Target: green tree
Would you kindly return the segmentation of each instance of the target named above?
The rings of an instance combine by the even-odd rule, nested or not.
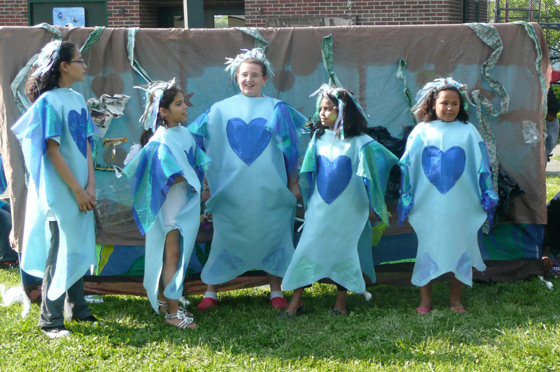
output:
[[[488,0],[488,19],[498,23],[519,21],[538,22],[543,25],[544,32],[549,49],[551,57],[553,63],[560,63],[560,0]],[[497,5],[499,12],[496,12]],[[534,11],[528,10],[533,8]]]

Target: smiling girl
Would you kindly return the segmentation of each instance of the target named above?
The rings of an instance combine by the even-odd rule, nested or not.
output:
[[[418,250],[411,283],[420,287],[421,299],[417,309],[418,314],[428,314],[432,308],[432,280],[448,273],[451,291],[449,304],[453,312],[461,313],[466,311],[461,302],[462,283],[472,286],[472,266],[481,271],[485,270],[477,240],[477,232],[487,219],[491,224],[498,197],[492,185],[492,177],[486,147],[475,127],[468,122],[466,87],[450,78],[429,82],[417,95],[417,104],[412,109],[419,122],[408,137],[405,152],[399,162],[402,171],[401,194],[398,209],[400,224],[407,218],[418,236]]]
[[[307,120],[289,105],[279,100],[264,96],[262,91],[271,74],[270,65],[261,48],[250,50],[245,50],[234,59],[230,59],[228,69],[242,92],[234,96],[216,103],[189,126],[200,146],[204,148],[213,161],[206,175],[208,188],[203,195],[207,208],[213,215],[214,233],[210,253],[201,275],[202,281],[209,285],[204,297],[197,309],[202,311],[217,305],[217,292],[218,286],[250,270],[256,269],[266,271],[271,289],[271,305],[275,308],[283,308],[288,305],[282,294],[280,283],[294,250],[292,238],[296,199],[300,197],[297,173],[299,130]]]

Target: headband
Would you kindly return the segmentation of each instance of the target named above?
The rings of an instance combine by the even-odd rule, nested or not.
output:
[[[227,61],[224,63],[228,66],[224,69],[230,72],[230,74],[234,80],[239,67],[246,59],[257,59],[262,62],[263,62],[266,67],[267,73],[270,76],[274,76],[270,62],[266,57],[263,48],[254,48],[250,50],[248,49],[241,49],[242,53],[238,54],[235,58],[226,58]]]
[[[465,110],[469,109],[468,108],[468,103],[472,103],[468,95],[467,88],[468,90],[467,84],[462,84],[454,80],[450,77],[446,78],[438,78],[433,81],[428,83],[417,93],[416,98],[416,104],[411,108],[412,112],[416,115],[424,105],[432,93],[441,88],[447,86],[451,86],[457,88],[460,94],[463,98],[463,105]]]
[[[151,129],[154,133],[157,128],[157,120],[159,109],[159,105],[164,92],[175,85],[175,78],[167,82],[163,81],[155,81],[151,82],[146,86],[135,86],[134,88],[145,90],[145,99],[146,103],[145,110],[139,120],[139,122],[145,130]]]
[[[367,122],[368,120],[368,116],[365,112],[362,107],[352,94],[346,89],[339,87],[333,87],[326,84],[322,84],[320,88],[310,95],[310,97],[317,96],[316,109],[315,113],[312,119],[314,121],[318,121],[321,102],[322,98],[327,95],[331,95],[337,99],[338,107],[338,116],[335,122],[334,132],[336,133],[339,126],[340,126],[340,138],[344,140],[344,122],[343,115],[345,104],[340,97],[341,92],[345,92],[350,97],[356,106],[358,110]]]
[[[43,77],[48,72],[49,72],[58,57],[61,45],[61,40],[53,40],[45,45],[41,50],[38,55],[37,59],[33,65],[35,69],[31,75],[32,78]]]

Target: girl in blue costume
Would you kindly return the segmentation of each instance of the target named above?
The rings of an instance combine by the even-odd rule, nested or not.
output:
[[[359,104],[346,89],[325,86],[319,89],[321,93],[317,113],[321,124],[315,132],[305,155],[301,171],[302,185],[306,180],[309,186],[303,189],[307,206],[303,233],[283,281],[284,290],[295,289],[290,303],[282,317],[289,317],[303,313],[303,287],[324,278],[329,278],[337,284],[338,294],[332,313],[336,315],[347,314],[346,298],[348,290],[364,294],[368,300],[370,296],[365,290],[364,272],[374,282],[375,275],[372,257],[372,231],[369,218],[388,227],[389,221],[384,196],[390,170],[398,160],[393,154],[365,133],[367,126],[367,118]]]
[[[214,233],[209,257],[201,274],[201,280],[210,286],[197,309],[204,310],[217,305],[217,290],[219,285],[253,269],[262,270],[267,273],[271,289],[271,305],[276,308],[287,307],[280,284],[294,250],[292,238],[296,200],[300,195],[297,174],[298,150],[298,130],[303,127],[306,119],[288,104],[273,98],[263,96],[262,92],[270,73],[269,63],[261,49],[246,50],[234,59],[230,59],[228,67],[242,93],[216,103],[188,127],[213,161],[206,175],[208,190],[202,194],[208,210],[213,214]]]
[[[420,122],[409,135],[405,151],[399,163],[402,172],[401,187],[401,196],[398,207],[399,223],[403,222],[407,216],[418,237],[418,250],[411,283],[421,287],[421,299],[417,312],[421,314],[429,313],[432,308],[431,296],[433,279],[449,272],[450,292],[450,306],[454,312],[466,312],[461,302],[462,282],[472,287],[472,266],[482,272],[486,267],[482,260],[477,239],[477,233],[486,220],[491,224],[498,197],[492,185],[492,178],[486,146],[475,127],[468,122],[466,86],[448,78],[428,83],[417,95],[417,103],[413,109],[416,117]]]
[[[165,322],[180,329],[193,329],[197,328],[192,315],[178,305],[183,292],[183,284],[189,260],[191,256],[200,223],[200,195],[203,170],[210,161],[198,147],[189,131],[179,124],[187,119],[187,108],[183,93],[173,81],[167,82],[151,82],[147,89],[149,100],[144,114],[140,120],[146,128],[142,136],[142,149],[123,170],[131,183],[133,195],[133,215],[142,234],[146,234],[146,245],[144,283],[149,300],[156,313],[165,310]]]
[[[95,183],[91,150],[92,121],[83,96],[70,88],[73,84],[85,79],[86,65],[77,46],[69,42],[52,41],[43,48],[36,63],[36,68],[28,81],[26,91],[33,104],[12,128],[21,145],[29,178],[21,266],[26,273],[43,278],[41,310],[39,325],[49,338],[64,337],[70,334],[64,326],[63,309],[69,319],[96,323],[97,319],[90,312],[83,296],[83,275],[96,261],[94,222],[92,209],[95,205]]]

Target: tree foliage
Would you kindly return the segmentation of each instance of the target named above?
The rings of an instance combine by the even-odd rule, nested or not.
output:
[[[488,19],[498,23],[520,21],[533,22],[537,22],[543,25],[543,30],[548,44],[552,62],[555,63],[560,63],[560,0],[488,0]],[[497,5],[499,12],[495,13]],[[547,24],[553,26],[547,28]]]

